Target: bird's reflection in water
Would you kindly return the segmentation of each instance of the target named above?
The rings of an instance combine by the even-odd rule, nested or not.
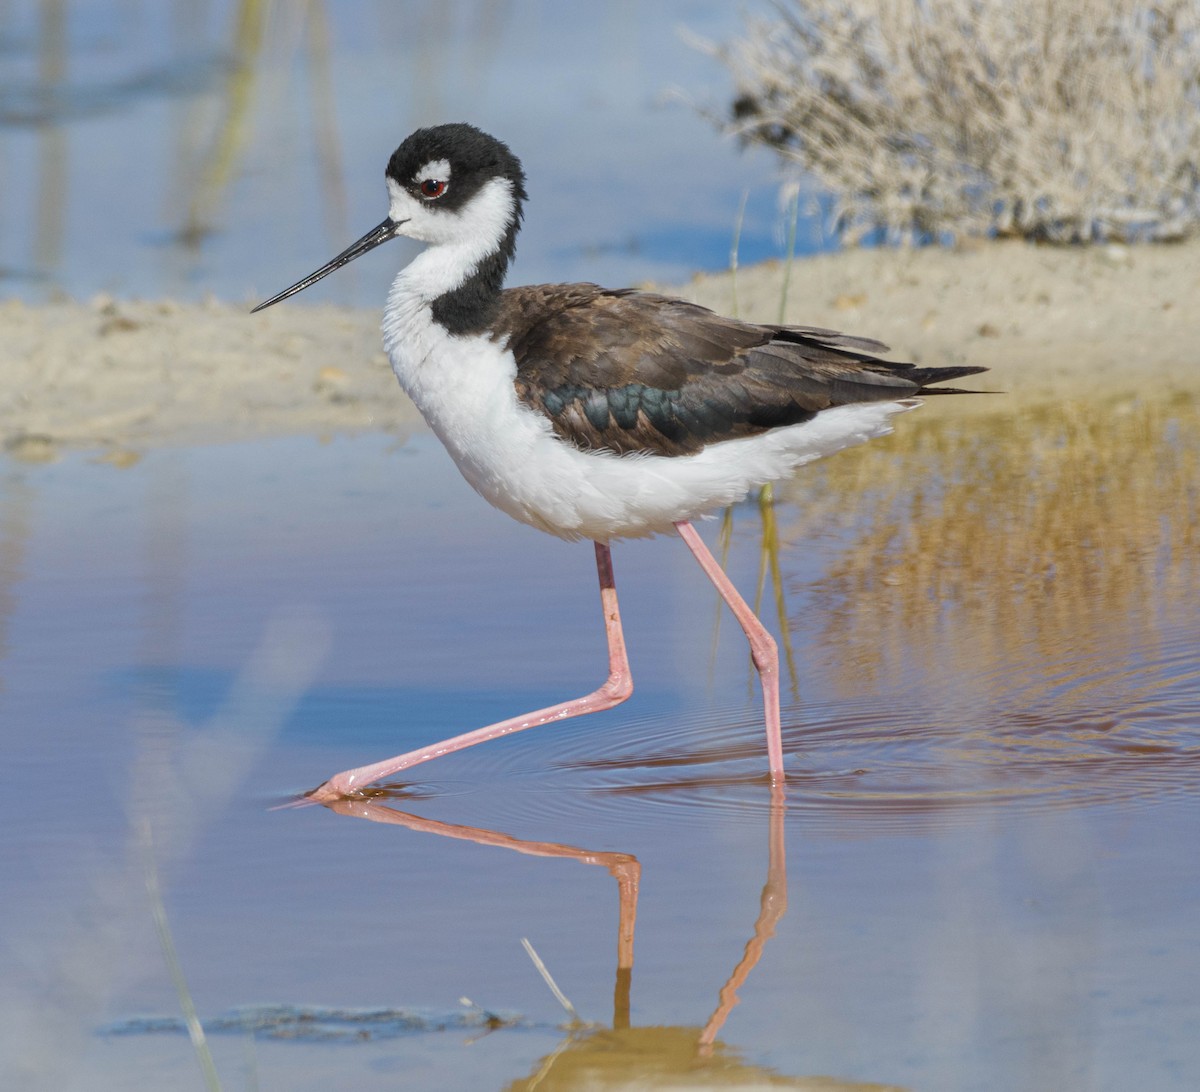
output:
[[[788,907],[784,821],[786,808],[784,788],[772,788],[768,816],[768,866],[758,915],[742,956],[718,992],[718,1005],[702,1026],[631,1026],[630,1011],[635,927],[641,867],[634,855],[615,852],[599,852],[559,843],[524,840],[496,831],[422,818],[384,803],[385,796],[334,800],[323,805],[337,813],[541,857],[565,858],[603,867],[617,880],[618,889],[617,963],[612,1028],[574,1022],[555,1050],[540,1061],[534,1074],[509,1082],[505,1092],[550,1092],[557,1089],[643,1089],[669,1087],[708,1088],[794,1088],[848,1092],[854,1090],[885,1092],[895,1086],[845,1081],[827,1077],[792,1078],[746,1062],[717,1038],[739,999],[738,990],[746,983]]]
[[[629,1027],[629,1002],[633,961],[633,946],[641,865],[633,855],[615,852],[598,852],[556,843],[525,840],[495,831],[423,818],[382,803],[383,793],[366,798],[339,798],[323,804],[336,813],[404,827],[416,831],[509,849],[526,855],[577,860],[583,863],[603,867],[617,880],[619,900],[618,918],[617,966],[614,1008],[614,1027]]]

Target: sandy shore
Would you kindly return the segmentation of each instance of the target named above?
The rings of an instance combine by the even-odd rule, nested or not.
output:
[[[93,449],[119,464],[154,446],[219,442],[257,437],[384,430],[403,434],[418,426],[417,416],[396,385],[379,344],[377,311],[290,304],[250,317],[247,306],[97,299],[87,303],[57,303],[33,307],[12,301],[0,304],[6,382],[0,396],[0,442],[11,456],[34,461],[54,458],[62,449]],[[894,357],[934,364],[972,362],[995,369],[987,384],[1023,398],[1057,393],[1086,398],[1100,390],[1134,390],[1146,382],[1196,391],[1200,359],[1200,245],[1063,249],[1002,242],[957,250],[853,251],[796,261],[788,275],[787,319],[876,337],[892,345]],[[778,320],[785,270],[776,263],[727,274],[701,276],[674,291],[721,311],[760,321]]]

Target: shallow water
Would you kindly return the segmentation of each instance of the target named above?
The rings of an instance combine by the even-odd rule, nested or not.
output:
[[[205,1087],[159,943],[168,935],[225,1088],[321,1088],[377,1080],[389,1087],[446,1089],[784,1085],[821,1074],[831,1087],[1187,1089],[1200,1082],[1200,942],[1194,910],[1200,891],[1200,676],[1196,656],[1197,552],[1186,504],[1200,453],[1197,407],[1138,403],[1109,418],[1110,464],[1062,414],[967,419],[937,405],[901,422],[901,435],[811,468],[777,502],[774,554],[756,504],[734,512],[728,567],[749,593],[774,555],[794,668],[785,688],[786,797],[771,799],[760,723],[742,641],[678,541],[620,544],[614,555],[637,690],[625,707],[446,757],[362,805],[271,810],[334,771],[591,688],[605,666],[591,549],[538,536],[491,511],[469,491],[431,438],[277,442],[152,453],[125,471],[80,457],[49,466],[7,465],[0,481],[0,696],[11,785],[0,801],[0,855],[8,880],[0,914],[0,1054],[21,1088]],[[573,1028],[520,945],[528,938],[584,1022]],[[916,540],[953,515],[935,547]],[[763,614],[774,620],[775,589],[766,577]],[[1075,531],[1051,542],[1050,516]]]

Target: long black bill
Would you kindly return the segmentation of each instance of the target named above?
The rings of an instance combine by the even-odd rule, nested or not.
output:
[[[400,224],[389,217],[323,266],[295,284],[253,308],[251,313],[255,313],[284,300],[310,286],[360,256],[395,237]]]

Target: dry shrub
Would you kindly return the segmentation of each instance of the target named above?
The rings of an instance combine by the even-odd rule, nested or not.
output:
[[[804,169],[835,201],[835,228],[847,242],[881,230],[893,241],[941,240],[960,235],[1013,235],[1061,242],[1182,238],[1200,227],[1197,155],[1200,148],[1200,6],[1188,0],[1143,3],[1114,0],[779,0],[776,20],[751,22],[745,37],[714,50],[734,73],[738,94],[730,129],[748,139],[767,142]]]

